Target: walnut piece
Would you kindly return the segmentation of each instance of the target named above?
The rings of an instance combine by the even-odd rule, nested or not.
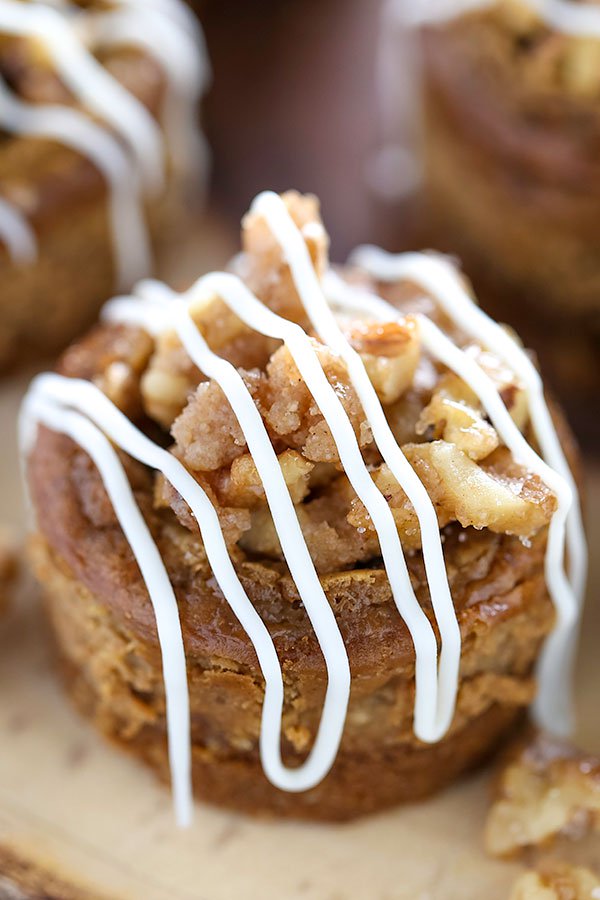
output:
[[[490,854],[501,857],[513,855],[527,848],[545,845],[562,833],[574,838],[583,835],[589,830],[600,831],[600,759],[584,754],[569,744],[539,732],[531,740],[521,743],[510,757],[499,778],[495,798],[488,815],[485,830],[485,847]]]
[[[222,470],[212,483],[221,505],[251,509],[266,503],[265,491],[253,457],[249,453],[236,458],[233,462],[229,471]],[[310,475],[315,466],[294,450],[286,450],[277,457],[293,503],[300,504],[310,491]]]
[[[423,411],[417,425],[418,433],[424,435],[431,427],[434,439],[442,439],[447,442],[451,442],[471,459],[476,461],[485,458],[499,446],[499,440],[496,431],[485,419],[476,396],[466,383],[453,373],[449,373],[441,378],[429,404]]]
[[[141,392],[146,413],[162,426],[168,429],[183,410],[188,398],[205,378],[189,357],[176,333],[171,330],[158,336],[155,349],[141,382]],[[249,329],[227,306],[220,298],[215,296],[193,303],[190,308],[191,317],[211,349],[237,368],[263,368],[278,343]]]
[[[458,520],[464,527],[487,528],[493,531],[528,537],[547,524],[556,507],[555,497],[543,484],[539,478],[516,464],[505,447],[500,448],[479,465],[453,444],[443,441],[435,441],[427,444],[409,445],[402,449],[425,486],[442,520]]]
[[[537,870],[524,873],[516,882],[510,896],[510,900],[600,900],[600,881],[592,871],[586,868],[572,866],[568,864],[555,862],[541,867]]]
[[[395,402],[412,386],[420,355],[420,346],[417,323],[414,317],[407,317],[403,322],[375,323],[366,321],[353,323],[346,335],[351,344],[360,355],[370,379],[382,403],[388,405]]]

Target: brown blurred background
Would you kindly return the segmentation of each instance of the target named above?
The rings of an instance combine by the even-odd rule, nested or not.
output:
[[[374,75],[380,0],[226,0],[204,5],[202,20],[213,65],[214,81],[206,106],[206,126],[213,153],[213,200],[236,228],[252,197],[262,189],[284,190],[291,187],[318,194],[332,238],[332,257],[341,260],[358,241],[373,240],[377,207],[365,181],[366,165],[377,144],[378,106]]]

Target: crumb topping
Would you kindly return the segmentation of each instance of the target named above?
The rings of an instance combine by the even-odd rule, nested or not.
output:
[[[452,524],[530,539],[546,527],[556,507],[556,498],[540,480],[512,458],[467,384],[430,358],[420,343],[417,311],[420,305],[448,331],[450,327],[422,291],[374,284],[363,272],[347,271],[343,273],[390,300],[404,316],[389,325],[362,319],[345,319],[343,329],[362,359],[383,406],[393,434],[433,500],[441,530]],[[63,356],[60,372],[92,379],[122,411],[166,445],[197,479],[216,507],[229,546],[249,558],[278,564],[284,561],[260,480],[239,424],[221,388],[196,368],[173,331],[154,338],[137,328],[104,324]],[[249,330],[217,296],[192,307],[192,317],[211,349],[237,367],[267,428],[318,572],[322,573],[360,567],[381,557],[376,530],[343,471],[332,434],[285,345]],[[390,506],[404,547],[411,552],[421,549],[421,539],[416,512],[381,457],[343,360],[313,334],[282,252],[262,220],[249,214],[243,222],[242,253],[232,261],[232,268],[267,306],[302,326],[310,336],[323,369],[349,419],[371,476]],[[517,426],[526,433],[529,426],[524,389],[492,353],[453,334],[453,339],[480,363],[497,386]],[[327,267],[328,240],[315,198],[291,192],[285,195],[286,205],[303,236],[317,274]],[[195,532],[197,527],[185,503],[161,475],[155,477],[154,508],[173,512],[183,526]]]

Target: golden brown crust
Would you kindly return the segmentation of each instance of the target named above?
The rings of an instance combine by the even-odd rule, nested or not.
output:
[[[492,752],[532,697],[531,667],[541,640],[551,626],[552,614],[540,573],[519,581],[519,559],[506,547],[495,551],[489,572],[461,590],[454,584],[464,642],[461,685],[457,715],[449,735],[437,745],[422,745],[413,735],[414,658],[406,630],[398,618],[378,572],[353,573],[325,578],[325,589],[334,608],[348,648],[354,682],[346,730],[335,766],[320,787],[301,795],[283,793],[271,787],[263,775],[257,752],[263,691],[262,681],[249,640],[236,625],[223,599],[215,603],[214,591],[183,588],[181,568],[176,582],[186,647],[191,698],[195,789],[199,798],[254,812],[267,812],[320,819],[347,819],[391,804],[421,798],[446,784]],[[110,605],[73,578],[68,566],[38,538],[33,554],[70,690],[78,704],[104,732],[168,776],[162,677],[156,639],[142,634],[136,608]],[[323,664],[303,611],[271,594],[265,603],[265,582],[243,571],[244,586],[269,627],[283,663],[286,691],[283,724],[284,759],[291,765],[301,762],[314,738],[325,686]],[[114,587],[134,598],[142,588],[135,580],[124,589],[117,573]],[[104,565],[105,572],[119,562],[114,554]],[[87,554],[85,535],[79,551]],[[194,607],[193,623],[185,611]]]

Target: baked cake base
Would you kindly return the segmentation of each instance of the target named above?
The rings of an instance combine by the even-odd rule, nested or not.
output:
[[[458,900],[485,895],[486,900],[505,900],[520,866],[486,859],[482,849],[482,827],[488,804],[489,772],[484,769],[431,800],[341,826],[310,825],[254,820],[198,804],[192,829],[180,833],[174,826],[169,792],[143,767],[106,743],[71,707],[56,678],[47,633],[34,598],[26,592],[25,601],[0,621],[0,845],[27,862],[30,884],[36,867],[56,873],[59,883],[71,882],[89,889],[93,898],[169,900],[228,900],[235,895],[250,900],[363,900]],[[583,630],[583,649],[579,671],[580,740],[588,750],[600,751],[600,724],[597,713],[597,686],[600,681],[600,661],[596,646],[600,613],[589,604]],[[15,455],[12,451],[13,416],[23,384],[0,387],[0,420],[7,448],[0,474],[1,516],[18,525],[22,520]],[[597,472],[588,495],[588,510],[600,509],[600,476]],[[592,598],[600,586],[600,567],[594,558],[595,571],[589,588]],[[600,541],[600,516],[589,534],[591,547]],[[0,856],[0,889],[6,874]]]

